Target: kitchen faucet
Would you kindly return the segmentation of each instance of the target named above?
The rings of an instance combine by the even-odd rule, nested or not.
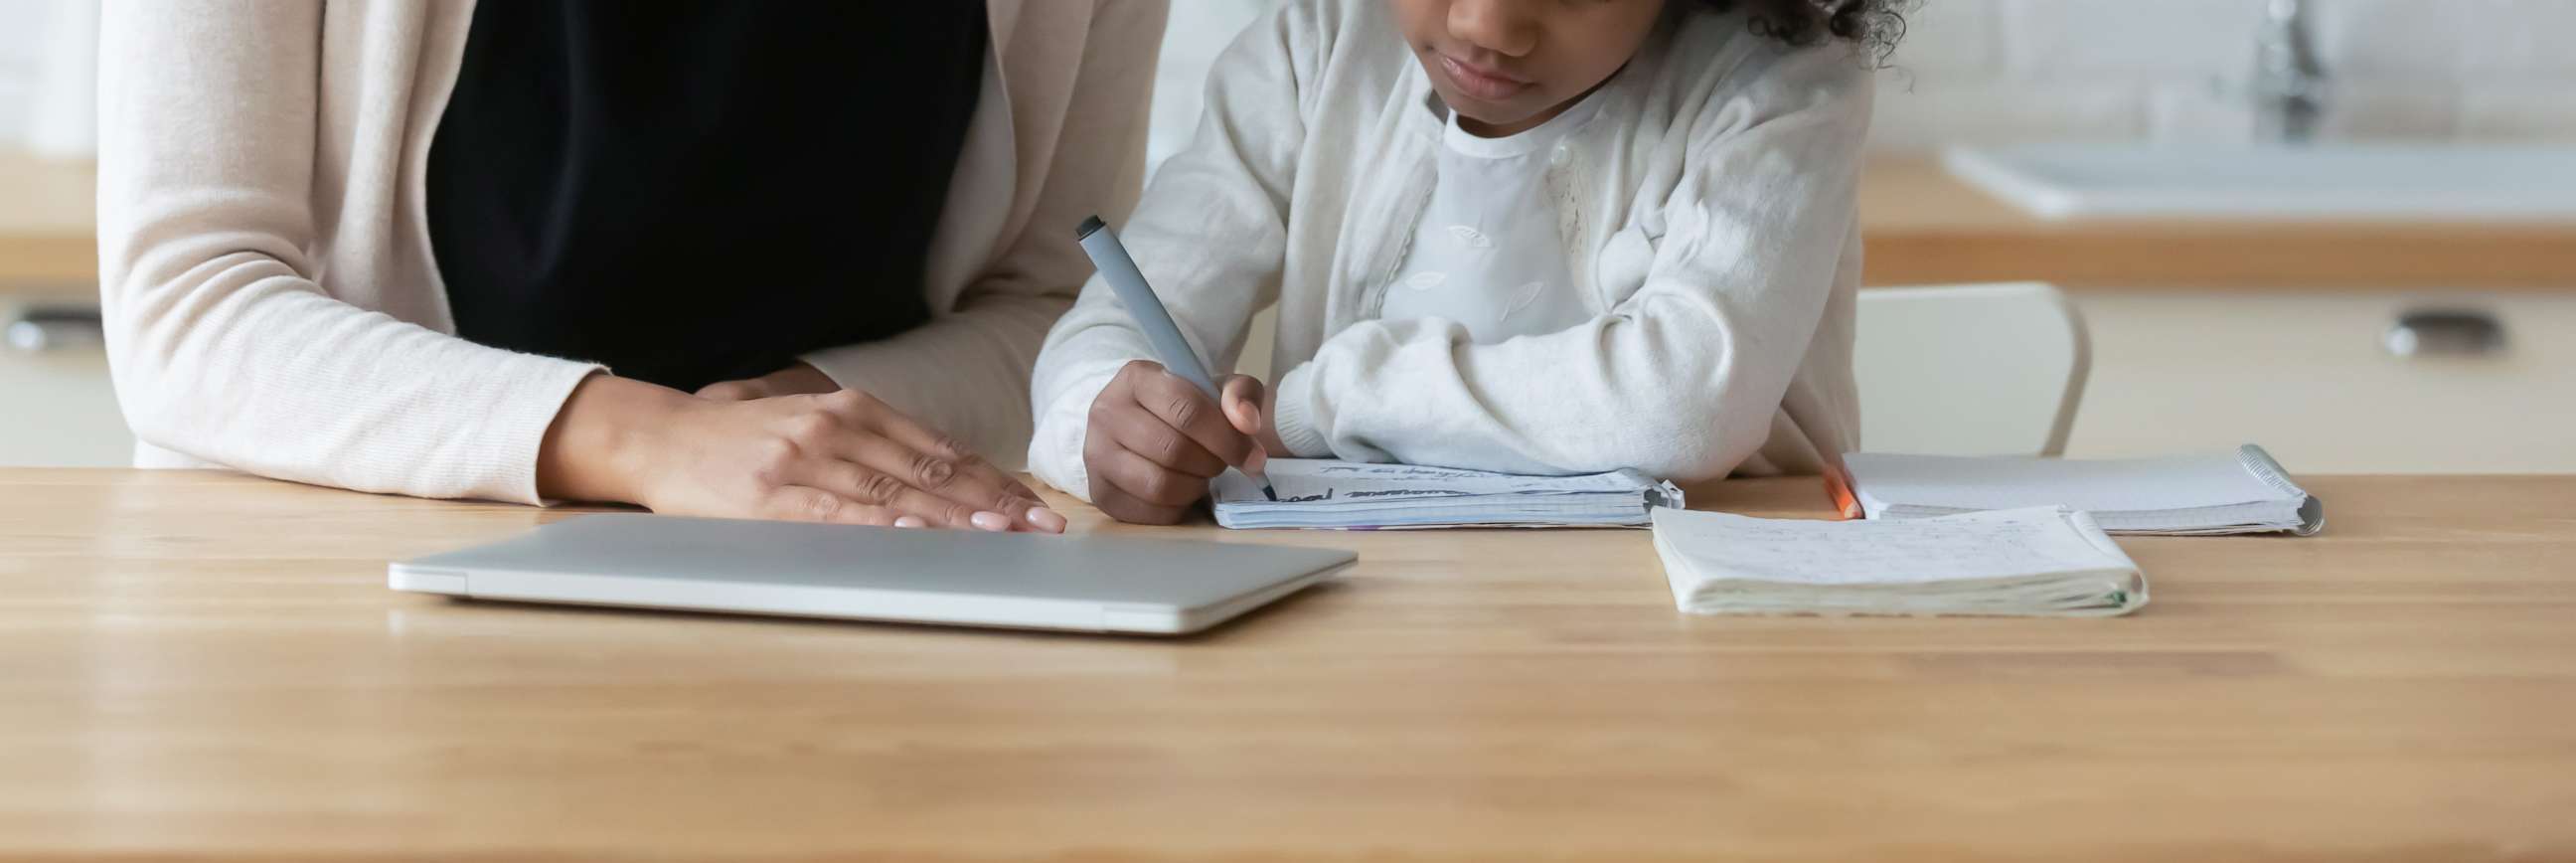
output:
[[[2289,144],[2306,144],[2314,139],[2325,105],[2327,73],[2318,57],[2311,34],[2304,0],[2268,0],[2264,24],[2259,33],[2252,89],[2256,113],[2255,132],[2259,141]]]

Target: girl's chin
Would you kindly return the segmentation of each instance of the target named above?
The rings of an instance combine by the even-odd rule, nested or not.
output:
[[[1492,102],[1461,93],[1444,91],[1439,94],[1447,106],[1465,120],[1477,124],[1497,127],[1508,126],[1523,122],[1539,112],[1516,104]]]
[[[1505,129],[1525,124],[1538,112],[1532,111],[1497,110],[1491,106],[1466,107],[1454,102],[1450,106],[1467,125],[1487,129]]]

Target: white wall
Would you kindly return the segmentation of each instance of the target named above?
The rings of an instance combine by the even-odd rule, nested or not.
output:
[[[2174,141],[2247,138],[2252,124],[2241,99],[2264,3],[2259,0],[1929,0],[1884,87],[1877,141],[1883,148],[1914,149],[1961,141],[2002,141],[2040,138]],[[2491,141],[2576,140],[2576,56],[2564,41],[2576,32],[2576,0],[2310,0],[2321,54],[2335,80],[2327,134],[2338,138]]]
[[[1885,149],[1918,149],[1950,142],[2046,139],[2184,140],[2245,135],[2248,113],[2214,92],[2243,82],[2262,0],[1928,0],[1882,89],[1877,141]],[[2338,76],[2338,99],[2329,126],[2340,137],[2576,141],[2576,0],[2314,0],[2325,57]],[[1234,32],[1279,0],[1174,0],[1154,118],[1156,161],[1181,145],[1194,122],[1206,69]],[[40,84],[50,0],[0,0],[0,141],[18,141],[26,130]]]
[[[2242,88],[2251,57],[2263,0],[1927,0],[1883,80],[1875,141],[1882,150],[1919,150],[1950,143],[2077,139],[2184,141],[2246,139],[2252,114],[2225,91]],[[2576,142],[2576,0],[2311,0],[2323,56],[2337,83],[2327,134],[2342,138]],[[1176,0],[1156,109],[1157,155],[1178,147],[1195,117],[1206,64],[1234,31],[1278,0]]]
[[[29,124],[41,82],[44,63],[44,35],[50,21],[50,0],[0,0],[0,143],[15,143],[21,140]]]

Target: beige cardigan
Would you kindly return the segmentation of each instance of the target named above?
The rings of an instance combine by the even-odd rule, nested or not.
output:
[[[477,346],[456,336],[425,226],[424,178],[428,149],[460,65],[473,0],[108,0],[103,13],[98,205],[102,303],[117,390],[145,466],[220,465],[286,479],[378,492],[536,502],[535,465],[542,437],[571,390],[598,366]],[[1091,271],[1071,231],[1090,212],[1124,215],[1141,184],[1148,97],[1167,0],[990,0],[992,60],[927,266],[926,289],[935,320],[898,338],[818,352],[805,358],[843,385],[865,389],[1007,464],[1017,462],[1029,435],[1028,374],[1044,335]],[[705,285],[710,301],[758,285]]]

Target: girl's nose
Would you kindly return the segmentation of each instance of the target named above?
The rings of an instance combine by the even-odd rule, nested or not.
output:
[[[1451,36],[1484,49],[1513,57],[1525,56],[1536,47],[1538,31],[1532,16],[1526,10],[1527,0],[1451,0],[1447,24]]]

